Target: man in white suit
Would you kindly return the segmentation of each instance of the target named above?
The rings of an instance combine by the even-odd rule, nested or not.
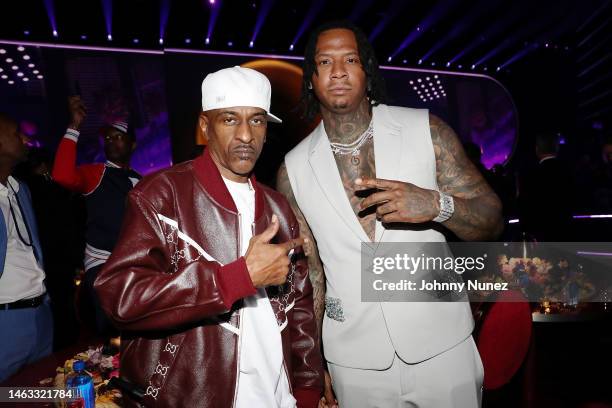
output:
[[[466,156],[456,135],[448,125],[426,111],[384,105],[384,85],[373,49],[360,29],[347,22],[333,22],[314,31],[307,46],[304,61],[303,96],[307,118],[320,113],[322,120],[318,127],[286,156],[278,174],[277,188],[287,196],[300,222],[301,231],[313,243],[308,254],[311,278],[314,288],[315,312],[323,338],[323,346],[330,374],[320,406],[365,407],[480,407],[483,373],[482,364],[472,337],[473,321],[468,302],[362,302],[360,297],[361,243],[375,252],[378,242],[445,242],[436,225],[441,224],[464,240],[493,240],[503,229],[500,201]],[[330,382],[338,399],[334,401]]]

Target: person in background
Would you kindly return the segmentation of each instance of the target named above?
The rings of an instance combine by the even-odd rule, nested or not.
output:
[[[49,297],[46,292],[42,252],[36,222],[29,191],[25,184],[14,178],[11,174],[18,163],[26,159],[25,135],[20,131],[17,121],[5,114],[0,112],[0,211],[2,215],[0,219],[0,333],[0,383],[6,379],[20,368],[50,354],[52,350],[53,332],[53,322]]]
[[[130,160],[136,147],[135,135],[132,128],[125,122],[113,122],[103,126],[102,133],[106,163],[85,164],[77,166],[77,146],[81,125],[86,117],[86,108],[79,96],[71,96],[69,100],[70,122],[65,135],[58,146],[52,172],[53,179],[59,184],[67,189],[81,193],[85,196],[87,215],[85,238],[86,242],[84,261],[85,274],[84,287],[86,293],[94,305],[97,333],[104,335],[111,335],[116,333],[100,306],[99,300],[93,289],[93,283],[97,274],[110,255],[116,243],[123,220],[127,195],[142,177],[130,167]]]

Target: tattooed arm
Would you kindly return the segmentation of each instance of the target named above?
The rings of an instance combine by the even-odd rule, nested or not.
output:
[[[451,127],[439,118],[430,114],[430,130],[436,158],[436,166],[437,180],[440,191],[453,196],[455,209],[452,217],[443,224],[461,239],[470,241],[494,239],[503,231],[502,203],[467,156],[457,136]],[[439,195],[435,194],[437,200]]]
[[[455,133],[444,121],[430,114],[430,129],[436,160],[437,183],[440,191],[453,197],[454,201],[454,212],[451,218],[442,223],[460,238],[467,241],[489,240],[494,239],[500,234],[503,228],[503,222],[501,214],[501,202],[476,168],[468,159]],[[413,184],[396,181],[363,177],[356,180],[357,187],[363,189],[374,188],[381,191],[372,194],[362,201],[360,208],[364,209],[376,205],[377,216],[383,223],[396,222],[419,223],[433,220],[440,212],[438,191],[423,189]]]
[[[294,212],[299,224],[301,236],[307,239],[309,243],[304,245],[305,252],[307,256],[310,280],[313,287],[313,296],[314,310],[319,337],[321,340],[321,330],[325,306],[324,302],[325,296],[325,280],[324,273],[321,261],[319,257],[316,242],[308,225],[302,213],[297,204],[289,179],[285,163],[282,164],[277,173],[276,189],[286,197],[291,207]]]

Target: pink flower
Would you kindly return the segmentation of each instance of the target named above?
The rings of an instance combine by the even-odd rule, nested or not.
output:
[[[113,368],[118,369],[120,366],[120,353],[118,353],[114,355],[112,359],[112,364]]]

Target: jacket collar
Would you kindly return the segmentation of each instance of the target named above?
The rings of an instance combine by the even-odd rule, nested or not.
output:
[[[330,203],[334,208],[339,216],[360,240],[368,245],[372,244],[360,223],[352,208],[343,186],[336,162],[334,158],[322,120],[314,131],[309,147],[309,162],[316,179]],[[373,108],[373,122],[376,178],[396,180],[402,152],[404,148],[401,137],[402,125],[393,118],[386,105],[381,104]],[[377,220],[375,239],[380,242],[384,229]]]
[[[238,214],[237,208],[228,190],[216,165],[212,159],[207,147],[203,153],[194,160],[194,166],[196,178],[212,198],[228,210]],[[263,214],[264,206],[264,200],[262,188],[256,180],[253,172],[249,178],[255,191],[255,217],[256,221]]]

